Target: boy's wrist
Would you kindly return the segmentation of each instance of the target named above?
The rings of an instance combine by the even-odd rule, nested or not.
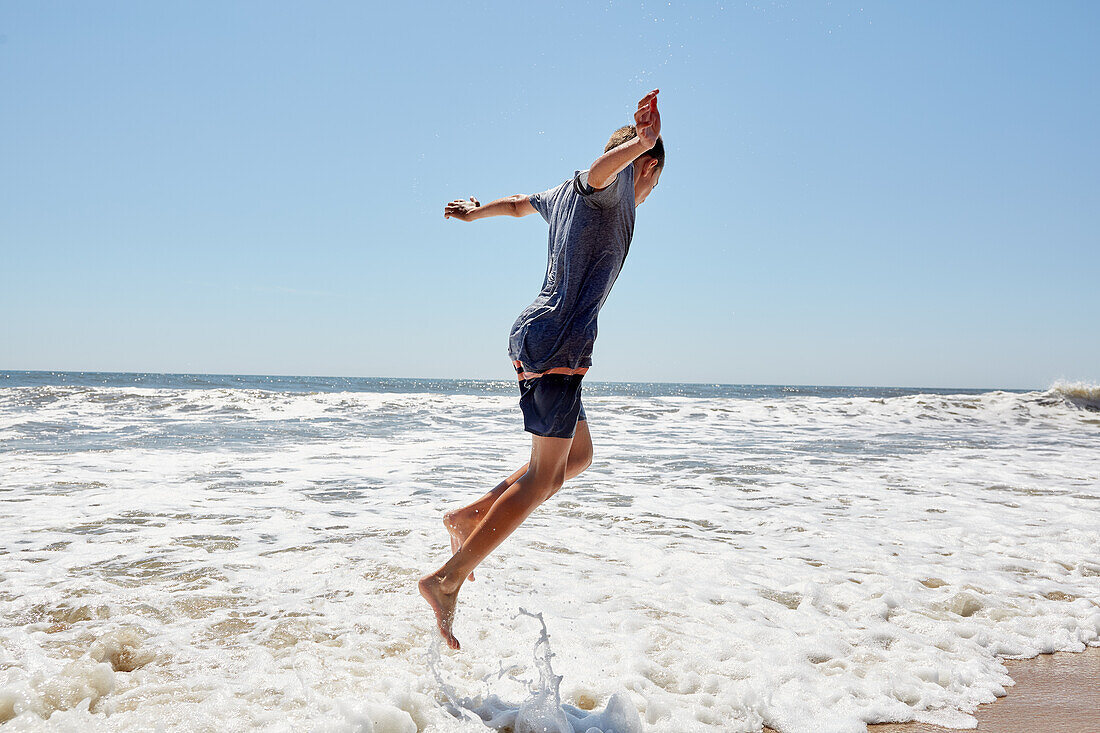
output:
[[[620,144],[615,150],[624,150],[637,151],[639,154],[652,149],[653,145],[647,144],[645,140],[639,136],[636,136]]]

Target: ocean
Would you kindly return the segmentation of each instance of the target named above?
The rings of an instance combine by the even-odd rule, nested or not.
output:
[[[1062,384],[1034,391],[667,384],[585,383],[584,399],[595,446],[593,466],[535,512],[462,589],[455,626],[463,651],[440,648],[431,611],[416,592],[416,580],[450,556],[442,514],[483,494],[526,461],[529,450],[512,381],[0,372],[0,725],[6,731],[268,731],[658,733],[759,731],[765,724],[785,733],[863,732],[869,722],[914,720],[965,728],[976,705],[993,700],[1011,684],[1001,660],[1100,645],[1100,387]]]

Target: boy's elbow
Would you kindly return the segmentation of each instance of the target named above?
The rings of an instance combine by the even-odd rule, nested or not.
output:
[[[528,196],[523,194],[518,194],[511,197],[510,206],[510,215],[516,217],[522,217],[535,212],[534,208],[530,203]]]

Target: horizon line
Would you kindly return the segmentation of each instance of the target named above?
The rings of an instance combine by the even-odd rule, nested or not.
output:
[[[60,374],[160,376],[225,377],[267,377],[317,379],[355,379],[508,382],[515,380],[498,377],[463,377],[395,376],[280,374],[213,372],[106,371],[102,370],[44,370],[0,369],[0,374]],[[1056,380],[1046,387],[1016,388],[1000,387],[934,386],[834,384],[728,382],[703,381],[625,380],[610,380],[592,379],[589,383],[614,384],[654,384],[729,387],[807,387],[849,389],[947,390],[951,389],[1016,392],[1046,391],[1063,380]]]

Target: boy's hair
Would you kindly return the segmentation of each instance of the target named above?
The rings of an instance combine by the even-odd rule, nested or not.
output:
[[[605,148],[605,153],[632,139],[638,136],[634,124],[622,126],[612,134]],[[665,162],[665,152],[662,138],[659,136],[653,148],[637,157],[649,156],[658,161],[658,167],[662,170]]]

